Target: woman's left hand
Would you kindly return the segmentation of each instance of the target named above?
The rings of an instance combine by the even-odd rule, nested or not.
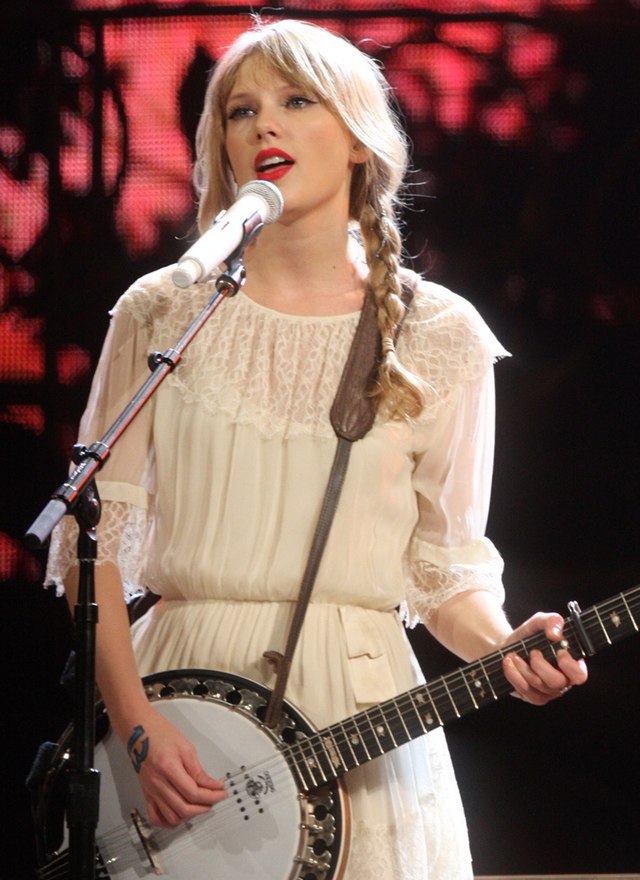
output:
[[[588,676],[586,664],[583,659],[574,659],[567,649],[560,648],[556,655],[557,666],[547,661],[541,651],[534,649],[530,653],[528,662],[514,652],[507,653],[503,662],[504,674],[513,687],[515,696],[535,705],[542,705],[565,694],[572,686],[583,684]],[[562,639],[563,618],[559,614],[538,612],[513,631],[506,639],[502,647],[506,649],[511,644],[531,636],[538,632],[543,632],[550,641],[557,642]]]

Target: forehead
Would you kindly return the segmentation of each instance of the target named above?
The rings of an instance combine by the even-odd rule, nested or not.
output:
[[[282,71],[270,59],[258,54],[252,54],[241,62],[233,78],[229,92],[229,96],[252,89],[276,88],[280,87],[299,86],[303,85],[301,77],[296,78],[292,73]]]

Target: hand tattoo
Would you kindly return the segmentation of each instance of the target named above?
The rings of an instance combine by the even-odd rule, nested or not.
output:
[[[131,736],[127,744],[127,752],[131,760],[134,769],[136,773],[140,772],[142,765],[148,754],[149,746],[149,739],[147,735],[140,743],[138,749],[135,744],[145,735],[145,731],[143,727],[138,725],[134,728]]]

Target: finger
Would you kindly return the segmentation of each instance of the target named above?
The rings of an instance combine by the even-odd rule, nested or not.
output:
[[[202,772],[194,777],[197,785],[201,788],[207,789],[215,795],[215,802],[218,802],[228,796],[228,792],[225,787],[225,782],[211,777],[203,770]]]
[[[503,666],[506,677],[515,690],[516,694],[525,700],[535,705],[543,705],[551,699],[560,695],[560,690],[548,687],[540,676],[536,674],[522,658],[513,654],[508,654],[505,658]]]
[[[547,630],[551,631],[555,626],[562,625],[563,618],[557,614],[538,612],[517,627],[508,638],[506,645],[512,644],[525,639],[542,631],[547,635]],[[555,639],[560,638],[556,634]]]
[[[173,827],[181,821],[207,812],[211,807],[214,800],[221,800],[226,796],[226,792],[212,792],[207,788],[199,788],[179,763],[163,770],[161,775],[157,774],[151,766],[143,771],[145,775],[142,779],[148,804],[153,806],[154,818],[150,820],[164,827]]]
[[[172,828],[177,826],[181,821],[178,815],[165,804],[161,804],[154,800],[147,798],[147,805],[148,817],[150,824],[166,828]]]
[[[547,661],[541,652],[536,650],[531,652],[529,659],[530,666],[533,672],[538,676],[543,688],[553,693],[559,692],[571,683],[561,668],[555,666]]]
[[[557,653],[557,660],[558,666],[567,679],[568,686],[579,685],[584,684],[588,678],[588,668],[584,659],[574,659],[567,650],[562,650]]]
[[[563,634],[564,620],[561,615],[554,613],[545,614],[544,629],[546,637],[552,641],[558,641],[562,639]]]
[[[169,827],[174,827],[182,821],[208,812],[212,805],[207,802],[196,803],[184,797],[172,786],[166,786],[154,795],[154,801],[156,809],[160,816],[162,825]]]
[[[529,679],[528,667],[517,655],[510,653],[505,656],[503,663],[503,669],[507,679],[517,693],[525,698],[533,688],[533,684]]]
[[[203,768],[195,754],[187,754],[183,760],[185,770],[198,787],[207,789],[216,792],[224,791],[225,784],[224,780],[217,779],[209,775]]]
[[[184,760],[184,768],[186,772],[186,788],[183,792],[184,796],[192,803],[206,804],[210,806],[228,797],[224,781],[216,779],[208,775],[194,755],[188,754]]]

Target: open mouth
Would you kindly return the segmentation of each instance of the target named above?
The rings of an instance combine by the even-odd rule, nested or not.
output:
[[[281,169],[286,167],[290,167],[294,164],[293,161],[280,156],[275,156],[265,160],[258,165],[256,170],[259,172],[268,172],[268,171]]]
[[[292,157],[281,151],[277,150],[269,151],[263,151],[256,156],[255,167],[258,177],[264,179],[276,179],[286,174],[295,163]]]

